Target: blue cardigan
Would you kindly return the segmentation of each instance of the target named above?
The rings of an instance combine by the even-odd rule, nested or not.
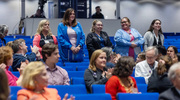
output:
[[[119,29],[119,31],[118,29],[114,37],[114,41],[116,42],[115,51],[117,53],[121,54],[121,56],[128,56],[129,50],[130,45],[131,47],[131,41],[130,43],[131,38],[129,34],[125,31],[123,29]],[[129,28],[131,29],[131,33],[134,37],[134,39],[135,45],[136,43],[138,47],[135,48],[139,48],[139,50],[140,50],[140,46],[144,43],[144,39],[143,38],[139,32],[133,28]],[[137,55],[135,52],[135,56]],[[138,51],[140,52],[142,51]]]
[[[73,46],[72,45],[69,39],[67,32],[67,26],[65,25],[61,22],[58,26],[57,34],[58,36],[59,49],[61,58],[63,61],[67,61],[68,59],[68,50],[71,50],[69,49]],[[77,36],[77,39],[76,46],[81,45],[82,48],[85,43],[85,35],[82,28],[80,23],[78,22],[76,23],[78,24],[74,27],[71,28],[76,32]]]

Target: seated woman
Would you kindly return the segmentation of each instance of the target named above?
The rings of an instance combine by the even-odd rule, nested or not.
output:
[[[91,93],[92,92],[91,87],[94,84],[105,84],[111,76],[111,73],[113,69],[108,69],[108,70],[104,67],[106,67],[106,53],[102,50],[97,50],[95,51],[94,51],[91,57],[90,61],[89,68],[85,70],[84,77],[86,88],[88,93]]]
[[[154,69],[152,74],[151,76],[148,80],[148,86],[147,91],[150,92],[157,92],[161,93],[170,88],[173,86],[169,79],[167,73],[168,75],[168,71],[170,67],[173,63],[173,61],[170,57],[166,55],[167,56],[161,56],[160,60],[159,61],[158,66],[155,70]]]
[[[2,68],[0,68],[0,90],[1,88],[0,93],[0,100],[11,100],[9,99],[8,99],[10,92],[9,85],[8,84],[8,80],[6,74]]]
[[[103,27],[103,23],[99,20],[94,20],[92,24],[91,33],[88,34],[86,39],[86,43],[89,55],[89,59],[90,59],[92,54],[95,50],[100,49],[103,47],[113,47],[112,43],[111,42],[107,33],[103,31],[102,32]]]
[[[171,57],[172,58],[174,63],[178,62],[179,60],[177,55],[178,51],[176,47],[174,46],[169,46],[167,49],[167,55]]]
[[[60,96],[58,95],[58,91],[55,89],[47,88],[48,83],[48,79],[47,72],[45,68],[45,65],[41,62],[30,62],[26,67],[23,72],[22,87],[26,89],[19,90],[17,94],[18,95],[17,100],[24,100],[28,99],[39,100],[49,100],[47,99],[51,98],[51,100],[61,100]],[[67,93],[64,98],[63,99],[63,100],[67,100],[67,95],[68,97]],[[74,100],[74,98],[72,95],[69,100]]]
[[[137,93],[138,91],[136,82],[134,78],[130,76],[132,74],[134,65],[135,65],[134,59],[132,57],[126,56],[122,56],[118,61],[115,67],[114,66],[114,70],[112,74],[113,75],[107,82],[105,86],[105,89],[106,93],[110,93],[112,98],[112,100],[116,100],[116,95],[118,92],[125,93]]]
[[[12,66],[13,60],[13,51],[11,47],[7,46],[2,46],[4,47],[0,47],[0,67],[4,69],[6,74],[8,78],[8,82],[9,86],[15,86],[20,85],[22,78],[22,74],[21,74],[23,69],[24,63],[26,66],[26,62],[21,63],[21,67],[19,68],[18,69],[20,73],[20,77],[18,78],[12,74],[12,72],[8,70],[10,65],[11,66]]]
[[[40,21],[37,29],[37,32],[34,37],[33,42],[33,46],[36,45],[39,49],[40,54],[41,54],[42,48],[44,44],[49,43],[53,43],[57,45],[58,45],[57,39],[56,38],[52,33],[49,26],[49,21],[46,19],[44,19]],[[42,59],[42,54],[41,57]]]

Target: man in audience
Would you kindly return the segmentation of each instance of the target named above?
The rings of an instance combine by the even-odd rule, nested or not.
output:
[[[174,87],[171,88],[167,90],[160,94],[159,99],[160,100],[180,100],[180,62],[177,63],[171,66],[168,72],[168,77],[171,81],[172,82]]]
[[[1,38],[0,43],[0,47],[3,46],[7,45],[6,44],[6,39],[5,41],[4,37],[7,36],[8,30],[9,29],[7,25],[0,25],[0,40]]]
[[[13,63],[12,67],[13,71],[18,71],[17,68],[20,68],[21,63],[24,62],[28,62],[35,61],[37,56],[38,59],[40,59],[40,54],[38,50],[39,50],[37,46],[31,47],[31,49],[32,53],[30,55],[26,55],[27,51],[27,47],[24,39],[16,39],[18,40],[14,40],[12,44],[12,48],[14,53],[13,58]]]
[[[96,8],[96,12],[92,15],[92,18],[97,19],[104,19],[104,15],[101,13],[101,9],[100,6],[96,6],[95,10]]]
[[[158,51],[156,47],[152,46],[150,47],[148,47],[145,52],[146,56],[146,60],[143,61],[138,63],[137,64],[135,68],[135,77],[144,77],[145,79],[146,84],[148,84],[148,79],[151,75],[154,69],[158,66],[158,62],[156,60],[158,53]]]
[[[48,83],[50,85],[69,85],[69,78],[68,74],[66,70],[56,65],[56,64],[59,60],[60,55],[59,54],[58,46],[52,43],[48,43],[46,44],[42,47],[42,51],[43,61],[45,62],[48,76],[49,76]]]

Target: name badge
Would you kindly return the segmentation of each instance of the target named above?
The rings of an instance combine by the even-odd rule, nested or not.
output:
[[[48,40],[44,40],[46,44],[50,42]]]

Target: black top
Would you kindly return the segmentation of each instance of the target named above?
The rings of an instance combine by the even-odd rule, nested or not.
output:
[[[97,14],[99,13],[94,13],[92,16],[93,19],[97,19],[95,18],[100,19],[104,19],[104,15],[101,13]]]
[[[87,47],[89,54],[89,58],[90,58],[92,54],[95,50],[103,48],[101,46],[101,42],[96,33],[90,33],[87,35],[86,42]],[[100,33],[100,38],[101,36],[104,40],[104,46],[107,47],[113,47],[112,43],[111,42],[107,33],[102,31]]]
[[[173,87],[164,92],[159,95],[159,100],[180,100],[180,95],[176,89],[177,88]]]
[[[41,39],[39,44],[41,48],[42,47],[43,47],[44,44],[49,43],[54,43],[53,37],[49,35],[48,35],[45,37],[41,32],[40,36],[41,34]]]
[[[161,93],[170,88],[173,87],[173,86],[169,79],[168,78],[167,72],[166,72],[162,75],[158,75],[157,73],[157,69],[156,69],[154,70],[153,71],[153,72],[151,76],[148,80],[148,86],[147,91],[150,92],[157,92]]]
[[[161,45],[162,47],[161,39],[160,38],[160,34],[159,37],[158,44],[154,35],[154,39],[153,46]]]
[[[109,80],[104,76],[102,76],[103,71],[97,68],[97,71],[94,71],[90,69],[86,69],[84,74],[84,78],[86,87],[88,93],[92,93],[91,86],[94,84],[104,84]]]

